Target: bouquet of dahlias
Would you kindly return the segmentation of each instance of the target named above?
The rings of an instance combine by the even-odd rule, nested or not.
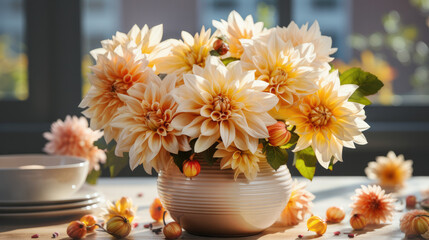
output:
[[[199,161],[220,162],[220,169],[232,168],[235,172],[235,178],[241,174],[250,180],[257,176],[260,162],[267,161],[274,170],[287,163],[289,150],[295,154],[294,164],[304,177],[312,179],[317,161],[325,168],[330,168],[338,161],[342,161],[342,147],[354,148],[355,144],[367,144],[363,131],[369,128],[363,107],[371,103],[365,96],[375,94],[383,85],[374,75],[355,68],[340,74],[330,66],[335,49],[331,47],[331,37],[322,36],[317,21],[309,29],[307,24],[299,28],[293,21],[288,27],[264,28],[262,21],[255,23],[250,15],[244,19],[233,10],[227,20],[213,21],[216,32],[204,28],[193,36],[183,31],[181,40],[171,39],[162,42],[162,24],[151,28],[134,26],[127,34],[118,32],[112,39],[101,41],[102,48],[90,51],[96,61],[90,76],[91,88],[80,104],[93,129],[104,129],[106,143],[116,142],[115,155],[120,156],[128,155],[131,170],[142,164],[146,172],[159,171],[174,163],[182,170],[185,161],[192,159]],[[119,164],[111,161],[111,165]]]

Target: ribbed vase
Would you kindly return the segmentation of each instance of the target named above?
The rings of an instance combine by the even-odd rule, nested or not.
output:
[[[231,169],[221,170],[218,162],[211,166],[201,161],[201,171],[199,175],[191,179],[186,178],[175,165],[171,164],[168,169],[159,173],[158,182],[158,192],[164,206],[169,212],[173,219],[179,223],[187,232],[197,235],[212,236],[244,236],[257,234],[271,226],[275,222],[286,205],[291,193],[292,181],[288,168],[284,166],[275,171],[266,163],[260,164],[260,171],[254,180],[248,181],[242,174],[234,181],[234,173]]]

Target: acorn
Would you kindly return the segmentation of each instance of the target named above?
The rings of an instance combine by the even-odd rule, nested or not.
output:
[[[360,230],[364,229],[367,224],[367,219],[361,214],[354,214],[350,219],[350,223],[351,227],[355,230]]]
[[[334,223],[338,223],[342,221],[345,217],[345,213],[343,209],[338,207],[332,206],[333,207],[329,207],[326,212],[327,220],[329,222]]]
[[[287,127],[285,123],[281,121],[278,121],[278,122],[274,124],[267,127],[269,135],[268,142],[273,146],[281,146],[286,144],[290,141],[291,135],[291,134],[287,129]]]
[[[307,221],[307,227],[309,231],[312,231],[319,235],[323,235],[326,231],[327,229],[327,223],[321,218],[317,216],[311,216]]]
[[[106,229],[107,233],[108,233],[119,239],[128,236],[131,231],[132,227],[130,223],[126,217],[118,216],[113,216],[106,224]]]
[[[87,228],[86,224],[80,221],[72,221],[68,226],[66,231],[68,236],[73,239],[81,239],[85,237],[87,233]]]

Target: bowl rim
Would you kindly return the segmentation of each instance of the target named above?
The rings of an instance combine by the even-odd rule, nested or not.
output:
[[[88,162],[85,158],[73,156],[65,155],[59,155],[37,154],[7,154],[5,155],[0,155],[0,161],[5,158],[19,158],[17,157],[24,158],[36,157],[55,158],[59,158],[64,157],[79,160],[79,161],[80,162],[61,165],[48,166],[44,166],[44,168],[37,169],[27,168],[12,167],[4,168],[0,168],[0,172],[7,171],[15,170],[16,171],[40,171],[52,169],[62,169],[77,168],[82,167],[89,166]]]

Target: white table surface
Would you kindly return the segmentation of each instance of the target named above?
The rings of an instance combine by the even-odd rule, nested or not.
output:
[[[331,206],[336,206],[343,207],[346,211],[346,217],[341,224],[329,224],[327,231],[323,236],[317,236],[312,232],[308,232],[305,221],[294,227],[281,227],[277,223],[262,233],[254,236],[238,238],[239,239],[298,239],[299,234],[304,235],[303,239],[350,239],[342,232],[351,232],[352,230],[348,222],[350,215],[350,210],[349,206],[351,203],[350,197],[354,195],[354,190],[362,184],[366,185],[373,183],[364,177],[320,177],[316,176],[312,182],[299,178],[302,181],[308,181],[308,185],[307,189],[315,195],[313,213],[324,218],[326,209]],[[97,188],[108,200],[116,200],[123,196],[127,196],[131,198],[138,207],[137,218],[135,221],[139,223],[138,227],[132,230],[131,235],[126,239],[164,239],[162,233],[158,235],[143,227],[144,224],[151,222],[149,211],[149,205],[157,195],[156,184],[156,178],[117,178],[111,179],[108,178],[99,180]],[[60,232],[60,237],[56,239],[69,239],[65,233],[67,225],[70,219],[57,219],[49,222],[33,221],[12,221],[2,220],[0,224],[0,239],[31,239],[31,235],[38,233],[41,239],[51,239],[52,232]],[[354,239],[405,239],[404,234],[399,231],[399,220],[404,212],[396,212],[395,217],[392,223],[380,225],[368,226],[362,231],[355,231],[356,235]],[[429,177],[414,177],[407,182],[407,187],[395,195],[403,201],[406,195],[413,194],[420,198],[420,191],[429,188]],[[86,239],[114,239],[105,233],[98,232],[94,234],[87,235]],[[212,238],[195,236],[185,232],[180,239],[216,239]],[[342,233],[339,237],[332,234],[336,231],[341,231]],[[139,197],[140,192],[143,196]]]

